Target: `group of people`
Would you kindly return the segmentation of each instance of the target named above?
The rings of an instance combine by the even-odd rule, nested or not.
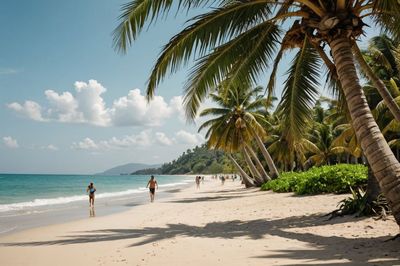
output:
[[[222,185],[225,183],[225,180],[230,179],[232,179],[232,181],[236,181],[234,180],[237,179],[237,175],[235,174],[233,175],[214,175],[213,174],[212,179],[218,179],[220,180]]]
[[[154,202],[155,194],[155,190],[158,189],[158,184],[153,175],[151,175],[151,177],[146,186],[146,188],[149,188],[150,197],[150,201],[153,202]],[[92,209],[94,209],[94,204],[96,188],[95,189],[94,185],[92,181],[88,186],[86,190],[89,196],[89,207]],[[92,217],[92,212],[91,215]]]
[[[158,189],[158,184],[153,175],[152,174],[145,188],[149,188],[150,200],[152,202],[154,202],[155,194],[155,190]],[[92,181],[88,186],[86,190],[89,196],[89,205],[92,209],[94,208],[94,204],[96,188],[95,189],[94,185]],[[217,179],[218,177],[221,181],[222,185],[223,185],[226,179],[230,178],[234,181],[237,177],[236,175],[232,175],[231,177],[222,175],[219,176],[215,175],[216,176],[212,176],[212,179]],[[200,187],[200,183],[204,181],[204,176],[195,176],[195,181],[197,189],[201,188]]]

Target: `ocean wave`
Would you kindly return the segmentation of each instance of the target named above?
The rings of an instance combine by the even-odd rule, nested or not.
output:
[[[73,195],[75,196],[63,197],[51,198],[39,199],[35,199],[31,201],[25,202],[6,204],[0,204],[0,213],[3,212],[24,210],[30,208],[52,205],[66,204],[79,201],[87,200],[88,195]],[[118,197],[141,193],[142,193],[148,190],[144,187],[140,187],[136,189],[131,189],[123,191],[113,192],[96,193],[96,199],[110,198],[114,197]],[[182,182],[172,183],[159,185],[160,188],[167,187],[172,187],[187,184],[187,182],[183,181]]]

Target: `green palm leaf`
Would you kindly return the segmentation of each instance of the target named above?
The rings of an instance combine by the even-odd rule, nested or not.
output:
[[[383,31],[388,33],[394,37],[399,41],[400,39],[400,15],[399,17],[400,11],[400,3],[395,0],[374,0],[372,4],[373,4],[372,13],[372,19],[377,25],[381,27]]]
[[[264,0],[257,0],[252,2],[244,3],[234,1],[223,8],[219,8],[205,14],[196,17],[192,19],[193,23],[171,39],[164,48],[155,65],[150,76],[147,90],[147,94],[150,99],[153,95],[156,87],[168,73],[174,73],[180,66],[185,65],[192,56],[201,56],[208,52],[216,46],[236,36],[242,32],[253,26],[258,22],[269,15],[270,11]],[[241,16],[241,20],[234,19]]]
[[[201,101],[204,99],[209,91],[215,88],[224,80],[225,88],[236,87],[249,87],[254,82],[270,60],[275,49],[280,32],[278,27],[268,22],[266,22],[250,29],[236,38],[217,48],[213,52],[199,60],[192,70],[184,89],[185,93],[184,103],[186,115],[189,120],[195,117]]]
[[[281,101],[278,106],[278,112],[284,114],[283,119],[284,119],[285,131],[288,141],[293,143],[305,135],[306,126],[311,119],[312,109],[313,103],[315,102],[318,90],[318,82],[320,63],[317,52],[316,52],[305,38],[302,49],[297,53],[292,62],[292,65],[287,73],[288,77],[285,83],[284,89]]]

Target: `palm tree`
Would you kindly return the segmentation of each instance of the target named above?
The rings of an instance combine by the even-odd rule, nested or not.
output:
[[[362,20],[369,17],[378,28],[387,32],[395,39],[400,38],[400,5],[399,1],[377,0],[281,0],[255,0],[251,1],[237,0],[134,0],[123,7],[120,24],[115,31],[115,43],[117,48],[123,51],[135,40],[147,21],[153,21],[169,11],[173,4],[180,10],[215,3],[218,7],[194,18],[189,26],[172,38],[164,48],[150,76],[146,94],[151,99],[157,86],[168,73],[173,72],[189,61],[192,54],[198,59],[185,87],[184,103],[188,118],[194,118],[201,102],[221,81],[229,77],[229,87],[248,85],[249,88],[267,68],[277,52],[276,62],[273,66],[278,65],[280,56],[284,51],[300,48],[293,61],[286,80],[281,109],[286,112],[291,141],[302,137],[304,120],[309,119],[311,106],[316,96],[321,58],[331,72],[331,77],[336,77],[346,101],[356,135],[376,177],[391,207],[397,223],[400,224],[400,165],[384,138],[370,111],[357,75],[355,60],[352,50],[366,25]],[[283,21],[292,20],[292,26],[286,29]],[[330,49],[333,61],[325,54],[325,48]]]
[[[234,164],[237,169],[242,177],[245,184],[246,188],[255,186],[254,185],[254,183],[250,177],[242,168],[239,164],[233,157],[230,153],[226,153],[228,154],[228,156]]]
[[[236,151],[239,147],[235,145],[244,144],[240,146],[243,149],[247,149],[247,151],[242,150],[246,159],[248,157],[245,155],[250,153],[260,167],[261,168],[260,164],[255,157],[250,144],[254,138],[257,144],[264,156],[272,176],[277,178],[278,172],[274,163],[261,138],[266,136],[266,130],[261,126],[267,122],[264,115],[261,111],[261,109],[265,108],[266,100],[258,95],[262,88],[258,87],[254,89],[244,88],[241,89],[235,88],[220,92],[224,95],[211,94],[210,96],[213,101],[220,106],[217,108],[209,108],[203,111],[199,116],[215,115],[219,116],[209,121],[200,126],[199,131],[206,127],[211,126],[208,133],[212,131],[217,132],[213,126],[214,125],[218,125],[218,127],[227,128],[229,124],[235,125],[231,127],[236,131],[233,133],[241,137],[232,145],[232,150]],[[262,175],[267,182],[270,178],[262,167]],[[258,172],[253,170],[254,174]],[[214,136],[211,134],[210,139]]]
[[[366,51],[362,52],[356,44],[353,48],[354,54],[362,70],[378,91],[380,95],[391,112],[396,119],[396,120],[400,122],[400,109],[383,80],[389,80],[394,77],[398,78],[399,73],[394,54],[395,44],[391,39],[384,35],[380,36],[377,36],[371,39],[369,49]],[[368,60],[374,65],[370,67],[370,66],[363,56],[371,58]]]

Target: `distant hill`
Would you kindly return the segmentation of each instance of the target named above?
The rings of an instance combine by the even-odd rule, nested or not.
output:
[[[144,169],[153,168],[157,168],[161,166],[160,164],[154,165],[145,164],[137,163],[128,163],[130,164],[121,165],[107,170],[101,173],[97,173],[96,175],[114,175],[129,174],[136,171]]]
[[[234,172],[235,170],[229,158],[221,151],[212,150],[208,150],[205,145],[199,147],[198,146],[191,150],[189,149],[176,159],[169,163],[165,163],[160,167],[147,167],[140,170],[135,171],[131,174],[201,174],[207,174],[230,173]]]

